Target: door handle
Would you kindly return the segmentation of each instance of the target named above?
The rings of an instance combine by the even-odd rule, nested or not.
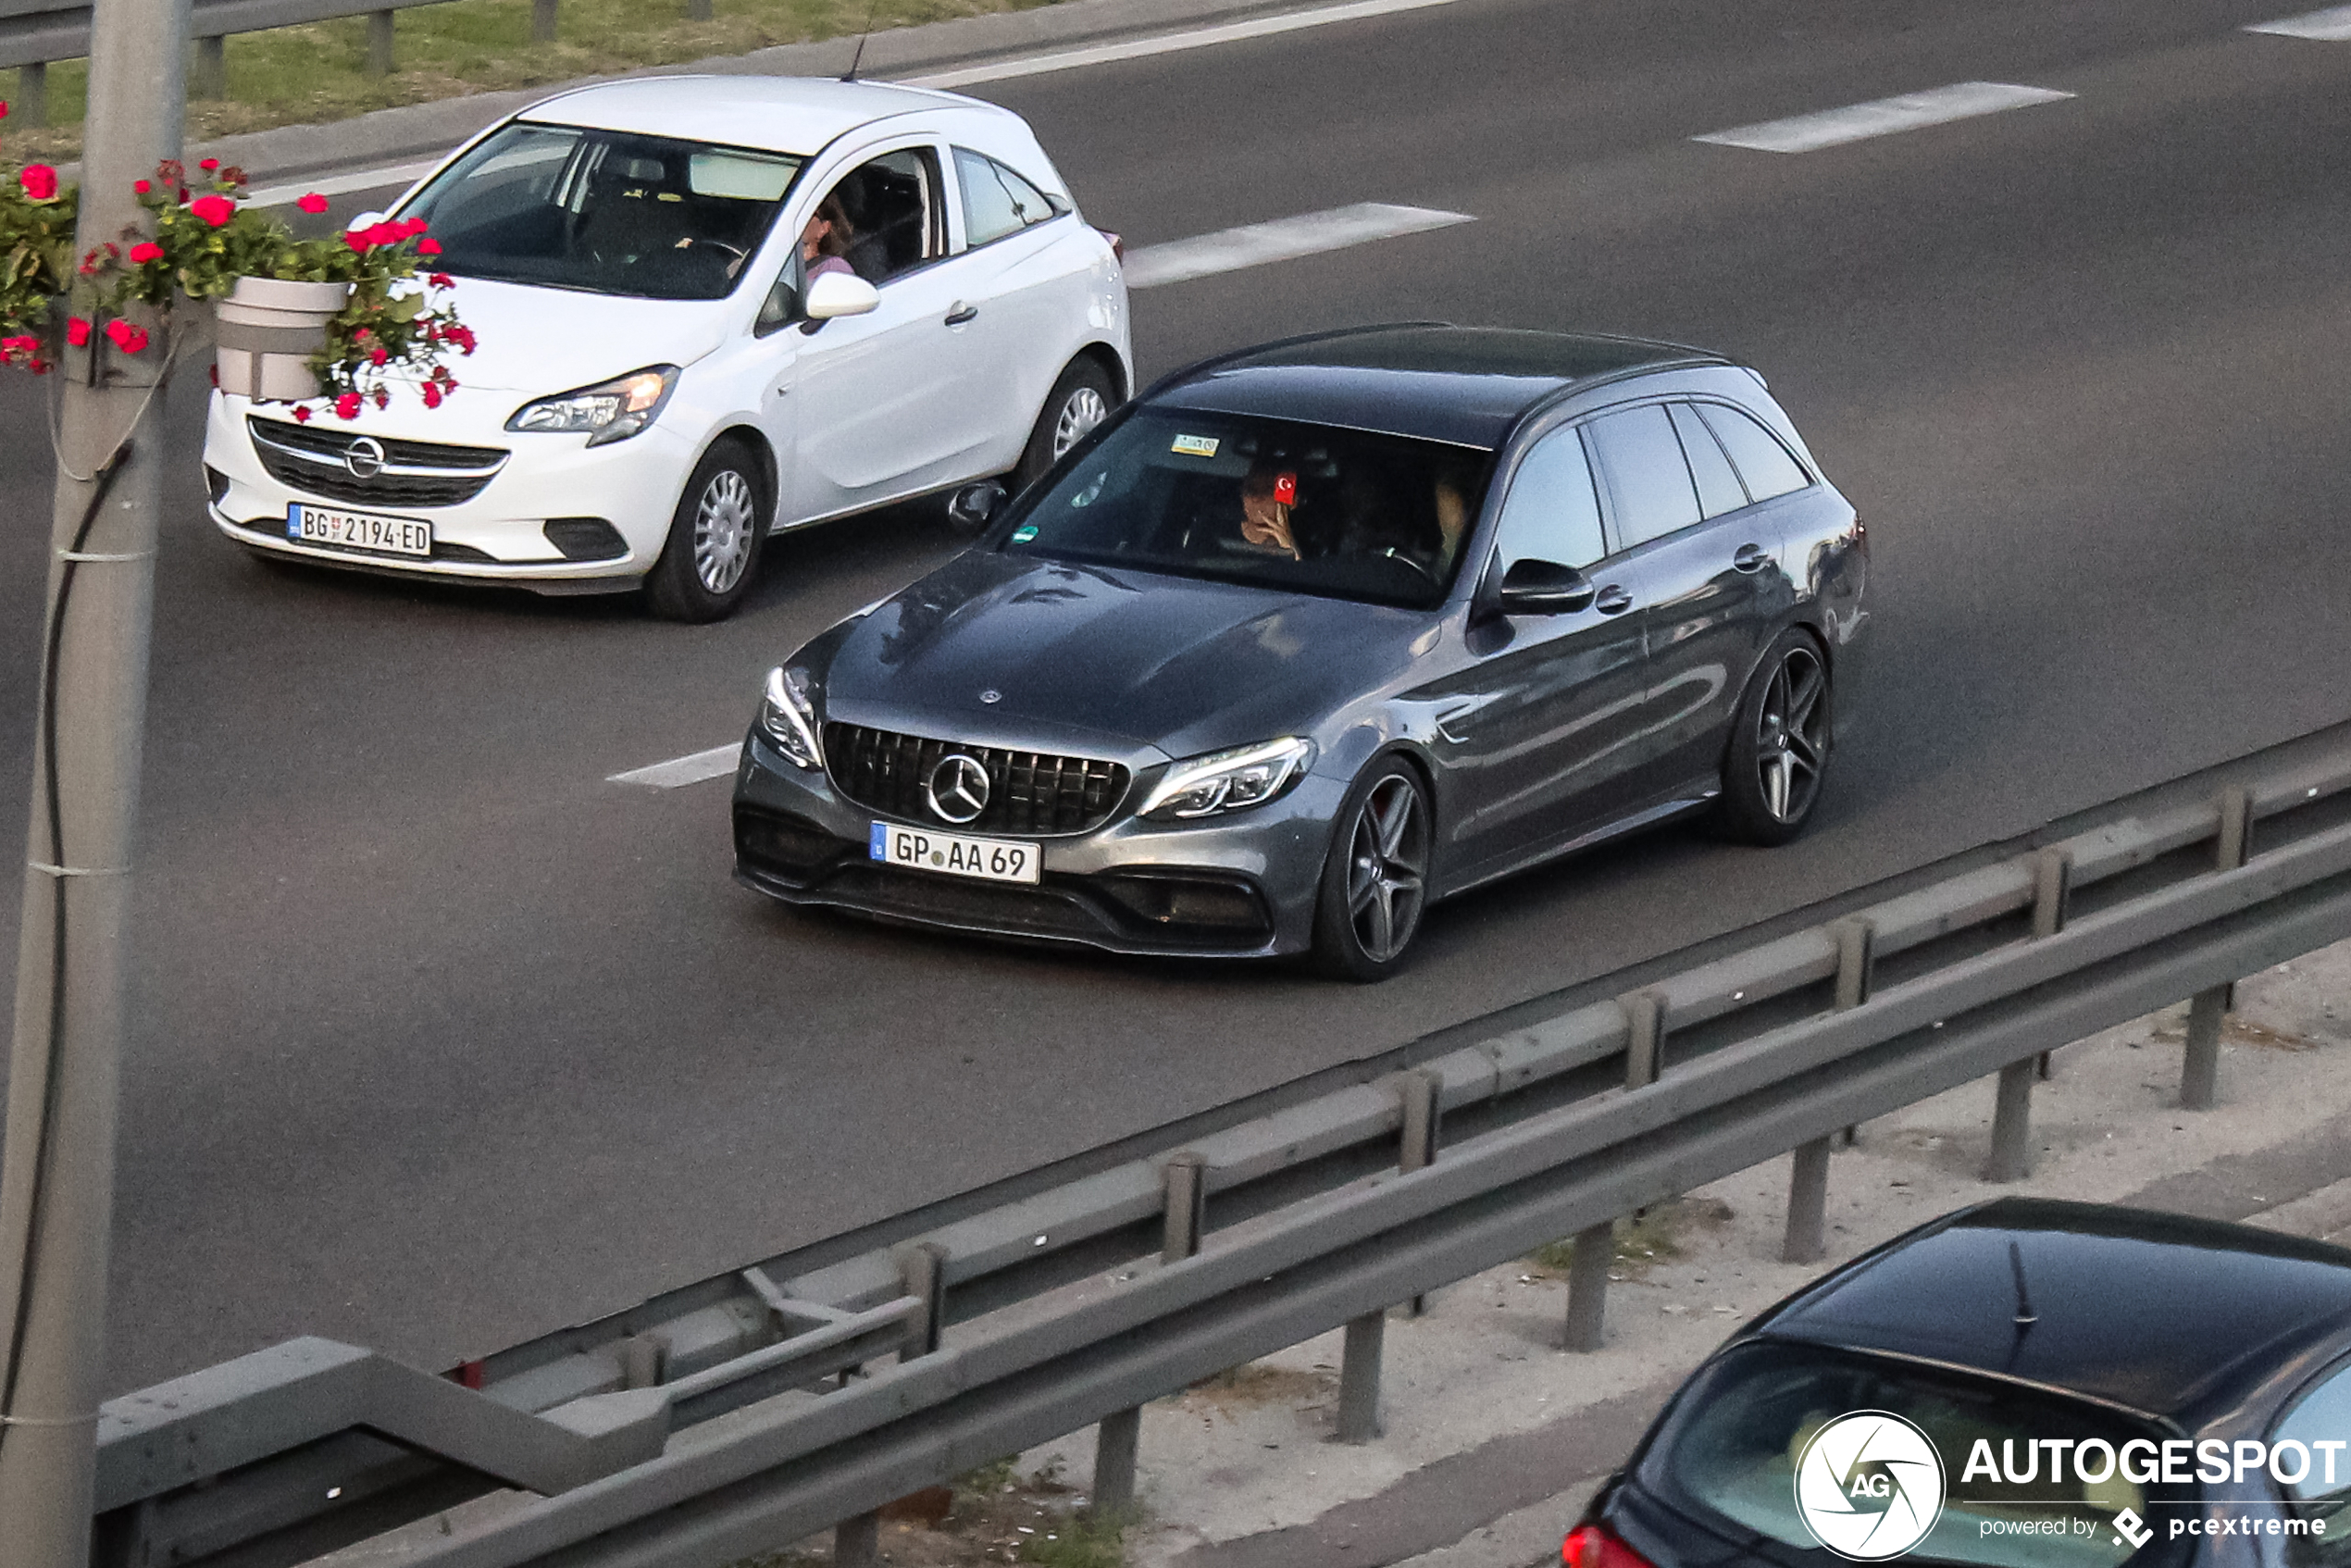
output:
[[[1598,591],[1593,606],[1604,615],[1616,615],[1629,609],[1633,603],[1631,595],[1619,585],[1611,584],[1604,587]]]
[[[1760,546],[1751,542],[1739,546],[1733,558],[1734,568],[1743,573],[1755,573],[1773,566],[1773,557]]]
[[[978,313],[978,307],[958,301],[944,318],[944,324],[952,327],[961,325],[976,318]]]

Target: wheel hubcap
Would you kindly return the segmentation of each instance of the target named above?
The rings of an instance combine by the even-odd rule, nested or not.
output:
[[[1414,933],[1423,906],[1429,846],[1427,814],[1417,790],[1408,778],[1391,775],[1375,785],[1360,809],[1349,833],[1348,890],[1350,917],[1356,939],[1365,955],[1375,963],[1387,963],[1403,951]]]
[[[1110,409],[1101,392],[1089,386],[1081,386],[1072,392],[1058,416],[1051,442],[1051,454],[1056,460],[1104,420]]]
[[[739,472],[728,468],[712,477],[698,504],[694,533],[694,556],[698,580],[712,593],[726,593],[740,581],[751,557],[756,522],[755,500],[750,482]]]
[[[1768,812],[1780,823],[1797,821],[1808,812],[1818,789],[1826,748],[1825,672],[1817,654],[1808,648],[1791,649],[1773,674],[1757,717],[1756,752],[1760,794]]]

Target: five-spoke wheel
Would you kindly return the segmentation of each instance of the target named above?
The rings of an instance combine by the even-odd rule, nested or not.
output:
[[[1325,872],[1317,913],[1314,951],[1317,962],[1327,973],[1362,981],[1380,980],[1397,970],[1418,930],[1426,905],[1434,838],[1431,805],[1417,771],[1398,757],[1379,760],[1358,779],[1339,815]]]
[[[1815,807],[1831,745],[1831,694],[1828,670],[1819,646],[1804,632],[1790,629],[1772,645],[1737,709],[1725,763],[1721,814],[1725,828],[1734,837],[1762,844],[1779,844],[1796,837]]]

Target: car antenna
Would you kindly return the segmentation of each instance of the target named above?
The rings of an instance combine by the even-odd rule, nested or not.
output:
[[[2021,1335],[2038,1321],[2032,1304],[2020,1244],[2012,1238],[2008,1245],[2015,1292],[2015,1310],[2014,1322]]]
[[[857,43],[851,66],[840,80],[845,83],[855,81],[865,45],[872,29],[877,0],[869,0],[868,14]]]

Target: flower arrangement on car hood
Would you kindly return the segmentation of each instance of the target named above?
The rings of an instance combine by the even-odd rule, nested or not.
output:
[[[396,386],[411,385],[427,407],[437,407],[458,385],[444,360],[474,352],[474,339],[447,300],[454,280],[428,267],[440,249],[421,219],[385,221],[322,238],[299,239],[267,211],[244,204],[245,174],[205,158],[193,184],[183,165],[168,161],[133,188],[153,233],[134,228],[73,259],[79,189],[62,184],[54,168],[32,163],[0,180],[0,361],[44,374],[55,366],[61,343],[92,347],[97,339],[125,356],[147,352],[151,334],[131,315],[150,315],[163,326],[169,353],[175,310],[184,303],[220,305],[223,362],[237,354],[274,354],[296,373],[272,375],[273,396],[293,403],[293,417],[307,420],[317,399],[348,420],[367,405],[387,406]],[[241,302],[261,318],[306,320],[308,331],[245,332],[246,349],[230,347]],[[295,204],[305,213],[326,212],[328,199],[313,193]],[[279,307],[292,292],[309,307],[288,314]],[[308,291],[270,290],[270,284],[307,284]],[[263,396],[258,380],[236,389]]]

